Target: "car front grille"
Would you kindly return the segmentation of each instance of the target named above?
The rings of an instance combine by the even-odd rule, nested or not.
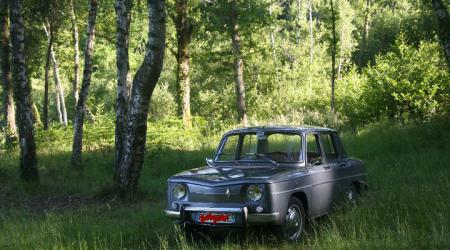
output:
[[[188,184],[188,200],[191,202],[206,202],[223,203],[227,203],[244,202],[245,197],[241,191],[241,185],[235,185],[214,187],[202,186],[203,185]]]

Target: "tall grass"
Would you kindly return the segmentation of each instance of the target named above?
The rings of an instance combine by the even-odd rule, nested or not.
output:
[[[450,145],[450,125],[441,123],[429,124],[408,124],[404,125],[387,123],[374,125],[356,133],[346,133],[342,135],[348,154],[364,160],[368,175],[370,188],[356,208],[345,207],[309,226],[307,235],[301,243],[292,244],[277,241],[272,235],[252,229],[247,232],[247,237],[222,237],[193,242],[185,237],[162,212],[165,207],[166,179],[174,173],[204,164],[204,158],[211,155],[219,139],[218,135],[206,134],[205,129],[183,133],[178,124],[154,124],[149,130],[149,144],[140,184],[143,194],[143,199],[130,203],[123,203],[103,193],[111,186],[113,157],[113,131],[92,126],[87,128],[87,151],[83,156],[83,173],[71,171],[68,163],[70,159],[70,141],[64,137],[72,131],[61,128],[42,133],[38,140],[41,181],[40,186],[28,186],[19,181],[17,172],[18,155],[16,151],[0,151],[0,249],[220,249],[234,249],[238,248],[253,249],[330,249],[370,249],[377,248],[400,249],[450,249]],[[69,206],[61,208],[59,199],[82,199],[82,204],[68,202]],[[167,131],[158,135],[157,131]]]

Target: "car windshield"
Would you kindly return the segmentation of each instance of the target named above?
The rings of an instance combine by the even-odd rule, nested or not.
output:
[[[231,134],[225,137],[217,155],[216,161],[221,162],[241,161],[252,162],[266,162],[270,163],[287,162],[299,162],[303,161],[302,146],[302,138],[299,134],[284,132],[255,132],[251,133],[245,133]]]

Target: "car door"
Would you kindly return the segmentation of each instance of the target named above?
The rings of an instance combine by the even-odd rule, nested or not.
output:
[[[357,177],[354,176],[360,173],[356,171],[355,167],[350,159],[347,155],[344,149],[341,141],[339,137],[338,133],[334,132],[331,135],[332,143],[334,147],[335,152],[337,152],[337,159],[335,160],[337,164],[336,169],[340,190],[339,198],[342,200],[345,196],[345,192],[347,192]]]
[[[306,156],[310,181],[311,187],[311,194],[309,198],[310,204],[310,215],[313,217],[323,215],[332,208],[335,194],[336,193],[334,180],[335,180],[334,168],[331,168],[329,163],[324,162],[323,150],[320,141],[320,134],[316,132],[306,134]]]
[[[323,132],[319,134],[322,151],[324,156],[324,167],[327,168],[331,175],[332,175],[333,189],[331,201],[334,204],[338,203],[342,197],[342,191],[347,184],[346,183],[347,176],[349,175],[348,170],[348,165],[346,160],[341,157],[338,149],[336,141],[334,132]]]

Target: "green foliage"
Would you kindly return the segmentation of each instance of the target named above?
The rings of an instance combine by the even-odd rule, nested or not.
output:
[[[403,0],[399,1],[370,1],[367,18],[367,40],[362,39],[366,10],[366,1],[335,1],[337,45],[336,115],[330,115],[330,94],[331,57],[330,53],[331,15],[328,1],[312,0],[312,12],[313,50],[311,50],[309,24],[309,1],[238,1],[238,21],[240,29],[246,91],[247,107],[251,123],[306,123],[315,125],[346,126],[356,127],[370,120],[374,121],[382,117],[427,118],[435,115],[442,116],[449,105],[445,83],[449,76],[439,69],[444,67],[441,49],[436,42],[436,21],[430,3],[422,1]],[[226,1],[194,1],[188,1],[190,20],[194,26],[191,46],[191,110],[193,115],[205,120],[211,125],[222,128],[235,123],[237,116],[230,28],[230,3]],[[69,119],[73,119],[74,105],[72,85],[73,75],[73,55],[70,13],[68,1],[61,2],[28,0],[24,3],[28,65],[33,87],[33,102],[42,110],[44,78],[44,63],[47,41],[41,24],[47,16],[54,24],[55,38],[54,47],[60,67],[60,74],[66,97]],[[114,6],[111,2],[100,2],[98,16],[91,89],[87,103],[94,115],[112,117],[114,113],[116,92],[115,32],[116,28]],[[176,84],[176,33],[172,18],[175,14],[174,0],[167,1],[167,48],[160,82],[154,93],[149,111],[152,121],[169,118],[177,115]],[[144,56],[148,24],[145,1],[138,1],[133,4],[130,38],[130,76],[133,77]],[[80,39],[81,64],[85,42],[87,2],[74,0]],[[54,85],[52,79],[50,90],[50,121],[54,123],[58,120],[54,101]],[[395,42],[399,34],[403,34],[404,42]],[[427,65],[427,60],[433,60],[432,65]],[[314,58],[310,62],[311,51]]]
[[[406,43],[405,38],[401,36],[397,39],[394,51],[382,56],[378,56],[375,65],[370,67],[366,70],[367,82],[363,95],[366,108],[363,112],[367,115],[367,119],[374,120],[383,116],[390,118],[411,119],[425,120],[437,115],[443,116],[448,115],[449,108],[449,104],[448,100],[450,96],[450,76],[442,66],[443,63],[439,51],[439,45],[435,43],[428,43],[424,42],[420,44],[418,49]]]
[[[162,147],[150,147],[146,153],[141,182],[141,198],[131,203],[122,203],[109,194],[113,160],[112,140],[97,150],[92,148],[105,134],[107,120],[99,119],[97,126],[90,126],[85,129],[89,136],[86,143],[88,149],[84,156],[84,172],[80,175],[70,170],[70,147],[66,147],[63,139],[65,130],[53,128],[46,132],[38,132],[41,185],[30,187],[23,185],[16,173],[19,152],[0,153],[0,229],[0,248],[5,249],[189,249],[303,249],[372,249],[376,248],[399,249],[417,248],[424,249],[444,249],[449,245],[450,217],[447,212],[450,208],[447,198],[450,194],[448,189],[450,172],[448,167],[450,144],[450,128],[448,123],[399,124],[385,123],[372,125],[356,133],[345,132],[342,136],[348,154],[364,160],[369,179],[370,188],[356,208],[343,207],[331,215],[311,225],[303,242],[294,244],[277,241],[268,231],[248,230],[246,239],[236,240],[233,235],[215,239],[204,239],[193,242],[187,239],[162,212],[166,207],[166,178],[177,172],[203,165],[205,157],[210,157],[220,134],[205,137],[205,132],[187,133],[178,143],[191,140],[205,142],[206,147],[195,143],[185,148],[175,143],[174,137],[184,134],[181,123],[176,120],[168,120],[163,123],[152,124],[149,130],[152,146],[159,143]],[[44,145],[43,140],[61,142]],[[168,137],[161,131],[167,131],[173,137]]]
[[[313,0],[313,51],[310,42],[308,1],[239,1],[238,5],[247,105],[252,124],[308,124],[348,128],[361,131],[357,134],[344,133],[348,153],[365,160],[372,190],[358,208],[339,212],[313,226],[301,247],[312,249],[336,248],[341,249],[366,248],[444,248],[448,246],[450,218],[444,211],[450,210],[445,200],[449,195],[448,169],[450,138],[448,125],[428,123],[434,118],[450,116],[450,78],[435,34],[436,22],[429,2],[410,0],[390,1],[372,0],[369,8],[366,41],[362,39],[366,1],[336,1],[337,62],[341,65],[336,83],[336,115],[329,114],[331,89],[330,18],[329,1]],[[88,104],[97,121],[85,125],[82,175],[68,169],[73,131],[55,124],[48,131],[36,130],[41,185],[30,187],[22,184],[17,177],[18,151],[17,143],[6,149],[4,133],[0,133],[0,248],[11,249],[41,248],[70,249],[164,248],[199,249],[275,249],[298,249],[299,245],[274,242],[252,231],[249,238],[242,243],[228,239],[225,243],[210,241],[195,243],[188,242],[161,212],[165,207],[166,178],[174,173],[204,164],[204,157],[211,157],[223,131],[235,127],[237,117],[229,17],[230,1],[211,1],[189,0],[190,17],[194,27],[191,49],[191,104],[194,122],[193,129],[185,130],[181,121],[176,115],[176,61],[172,52],[176,47],[175,27],[170,17],[174,14],[174,0],[168,1],[167,46],[163,72],[151,100],[147,137],[147,150],[140,185],[144,201],[124,205],[110,196],[114,151],[114,111],[116,94],[115,17],[113,1],[100,1],[94,55],[94,69]],[[42,25],[46,16],[54,23],[55,33],[54,47],[66,96],[69,120],[72,120],[74,101],[72,96],[73,56],[71,25],[68,1],[46,1],[24,0],[27,64],[33,89],[33,102],[42,110],[46,40]],[[144,56],[148,24],[145,1],[134,1],[130,38],[130,76],[134,75]],[[74,0],[80,38],[81,64],[85,42],[87,1]],[[422,125],[384,123],[377,125],[367,124],[387,119],[426,121]],[[50,119],[54,122],[58,119],[54,105],[54,85],[52,79],[50,91]],[[82,200],[83,204],[60,208],[57,201],[68,197]]]
[[[363,96],[365,94],[364,89],[367,83],[367,77],[363,74],[358,73],[356,67],[352,67],[347,74],[337,81],[336,88],[336,106],[338,112],[342,115],[343,123],[355,128],[360,125],[366,123],[366,110],[365,110],[367,106],[364,101]]]

